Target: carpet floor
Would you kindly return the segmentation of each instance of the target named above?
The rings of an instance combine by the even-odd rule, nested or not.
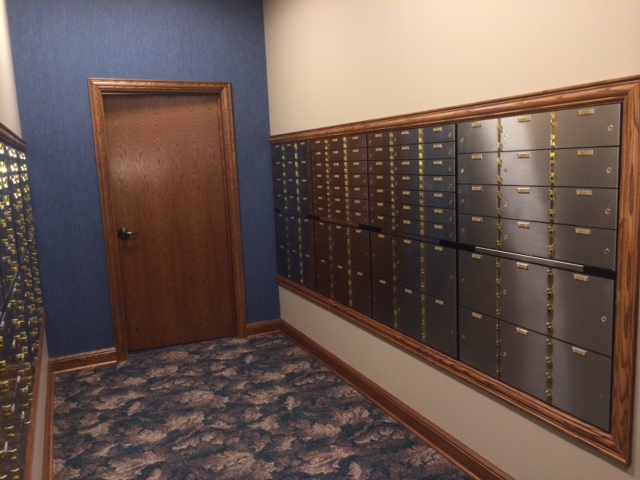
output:
[[[134,353],[124,363],[57,375],[54,390],[54,477],[61,480],[80,479],[120,480],[137,479],[400,479],[461,480],[470,478],[283,336],[272,335],[253,339],[224,339]]]

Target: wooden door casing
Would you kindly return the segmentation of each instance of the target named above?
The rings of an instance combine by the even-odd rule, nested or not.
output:
[[[164,82],[89,79],[89,85],[99,179],[118,360],[125,360],[129,350],[152,347],[164,343],[180,343],[230,335],[245,336],[246,322],[238,198],[230,88],[226,83]],[[134,128],[125,127],[123,116],[132,103],[138,111],[133,116]],[[148,143],[153,159],[141,168],[142,149],[134,146]],[[118,239],[116,231],[123,226],[140,233],[125,241]],[[196,168],[212,162],[211,151],[220,157],[216,167],[199,173]],[[168,108],[177,123],[160,115],[159,103]],[[142,261],[149,262],[159,259],[159,267],[151,271],[141,267]],[[231,325],[217,327],[213,317],[232,318]],[[159,321],[158,327],[149,332],[148,317]],[[198,146],[197,137],[204,138],[204,145]],[[154,208],[163,215],[151,214]]]

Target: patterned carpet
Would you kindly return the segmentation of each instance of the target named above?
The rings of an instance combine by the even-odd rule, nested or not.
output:
[[[154,350],[130,355],[129,360],[121,364],[58,375],[55,382],[54,457],[55,480],[77,479],[123,480],[134,479],[413,479],[465,479],[469,478],[437,453],[406,431],[387,415],[280,334],[251,339],[226,339]]]

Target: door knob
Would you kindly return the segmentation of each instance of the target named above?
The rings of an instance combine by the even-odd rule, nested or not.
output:
[[[118,237],[123,240],[127,240],[133,235],[137,235],[140,233],[136,232],[129,231],[126,227],[122,227],[122,228],[118,230]]]

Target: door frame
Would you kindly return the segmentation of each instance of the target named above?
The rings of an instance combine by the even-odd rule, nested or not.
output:
[[[103,79],[89,78],[88,84],[103,224],[115,340],[116,357],[117,361],[125,361],[128,356],[128,350],[122,286],[120,282],[120,268],[118,256],[116,232],[117,228],[112,208],[112,195],[109,176],[104,106],[103,97],[110,95],[121,95],[125,94],[142,95],[154,94],[167,95],[213,95],[219,98],[220,132],[222,157],[228,225],[227,231],[229,250],[228,254],[231,259],[232,271],[233,308],[235,329],[235,337],[246,337],[246,312],[240,219],[238,179],[236,161],[234,127],[232,105],[231,84],[227,82],[197,82],[114,79]]]

